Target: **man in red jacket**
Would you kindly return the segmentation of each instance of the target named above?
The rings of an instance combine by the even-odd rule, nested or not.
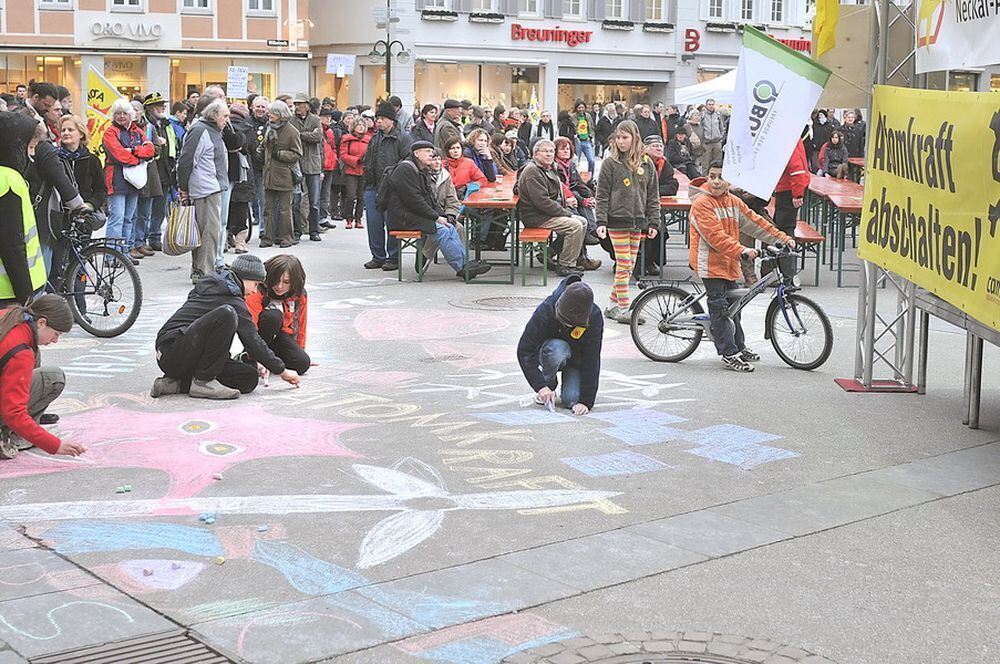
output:
[[[774,194],[775,203],[774,224],[777,228],[790,237],[794,238],[799,208],[803,205],[805,193],[810,183],[810,174],[804,144],[801,138],[796,144],[792,154],[776,186]],[[782,258],[782,267],[785,274],[794,273],[795,257]]]

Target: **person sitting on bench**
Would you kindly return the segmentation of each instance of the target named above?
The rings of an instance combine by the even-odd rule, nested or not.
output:
[[[190,397],[220,400],[236,398],[257,388],[259,375],[256,367],[231,358],[229,353],[234,336],[238,336],[250,358],[288,383],[298,386],[300,379],[298,374],[277,357],[260,336],[245,300],[245,294],[257,289],[267,276],[260,258],[250,254],[242,254],[234,260],[231,268],[202,277],[189,294],[187,300],[160,329],[155,342],[157,362],[164,375],[154,381],[150,396],[155,397],[186,392]]]

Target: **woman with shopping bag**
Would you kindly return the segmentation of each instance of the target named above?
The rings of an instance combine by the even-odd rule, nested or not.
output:
[[[106,228],[106,238],[130,243],[140,190],[146,183],[145,170],[149,161],[155,156],[155,147],[134,124],[135,113],[130,102],[120,98],[111,106],[112,122],[102,138],[106,157],[105,178],[107,185],[109,218]]]

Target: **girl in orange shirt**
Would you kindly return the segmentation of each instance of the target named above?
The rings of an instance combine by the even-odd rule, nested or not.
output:
[[[279,253],[265,262],[266,277],[262,287],[246,296],[247,305],[262,338],[285,365],[300,374],[304,374],[311,366],[310,356],[305,352],[307,319],[307,294],[304,286],[306,278],[301,262],[293,255]]]

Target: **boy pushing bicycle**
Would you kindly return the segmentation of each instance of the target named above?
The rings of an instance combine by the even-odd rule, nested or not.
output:
[[[730,299],[739,299],[731,295],[742,275],[740,260],[743,255],[752,260],[759,254],[755,249],[742,246],[740,242],[740,231],[766,243],[782,242],[795,249],[795,241],[752,210],[740,199],[728,191],[731,184],[722,178],[722,161],[713,161],[706,178],[693,179],[688,189],[692,204],[689,215],[690,229],[689,259],[691,268],[703,281],[707,295],[711,334],[724,366],[734,371],[753,372],[754,366],[750,363],[760,360],[759,355],[747,348],[739,314],[730,317],[729,310]]]

